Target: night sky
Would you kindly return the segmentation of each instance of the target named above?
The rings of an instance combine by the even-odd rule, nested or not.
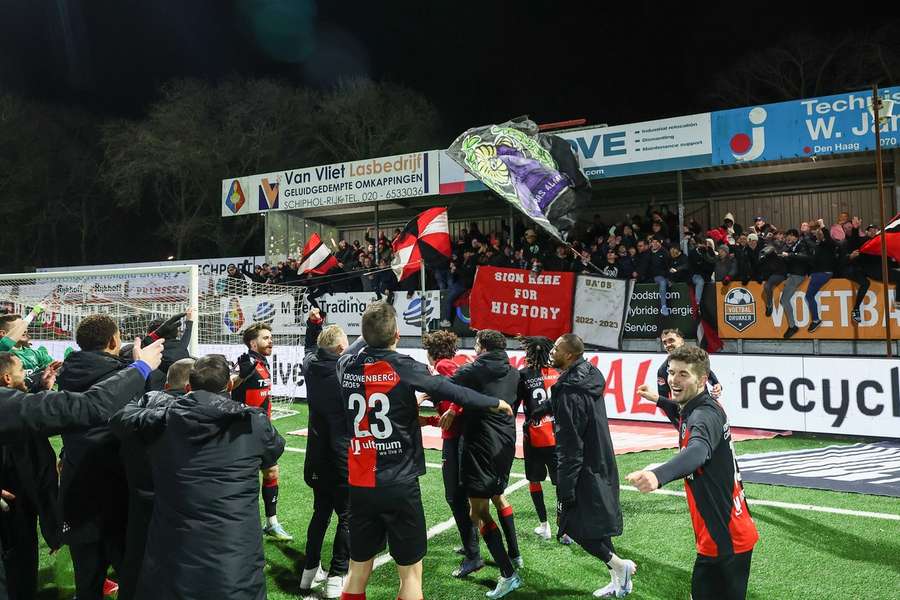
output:
[[[0,80],[4,88],[42,99],[81,104],[103,115],[140,116],[154,98],[160,82],[186,76],[214,80],[234,74],[273,77],[324,89],[343,77],[358,75],[405,84],[427,96],[438,108],[448,138],[471,126],[495,122],[526,113],[541,123],[585,116],[590,124],[617,124],[722,108],[708,98],[710,82],[744,56],[801,31],[829,37],[859,26],[857,21],[822,12],[795,18],[777,14],[778,4],[755,3],[686,10],[684,3],[664,9],[651,2],[630,2],[628,13],[611,13],[598,1],[584,7],[560,1],[476,2],[425,1],[355,2],[297,0],[0,0],[3,34],[0,38]]]

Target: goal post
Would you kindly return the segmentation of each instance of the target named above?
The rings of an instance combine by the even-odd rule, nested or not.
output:
[[[193,333],[189,348],[191,356],[221,354],[233,362],[246,350],[242,340],[242,332],[255,321],[262,321],[272,325],[275,347],[271,360],[273,418],[291,413],[290,406],[294,399],[305,396],[301,371],[305,322],[304,288],[253,283],[241,277],[200,274],[197,265],[166,265],[161,266],[83,270],[55,270],[51,272],[0,274],[0,312],[26,316],[37,303],[45,306],[45,311],[28,326],[28,333],[34,346],[44,346],[55,359],[62,359],[76,347],[74,331],[81,320],[91,314],[105,314],[113,318],[119,326],[123,344],[148,333],[154,320],[165,319],[192,308],[194,316]]]

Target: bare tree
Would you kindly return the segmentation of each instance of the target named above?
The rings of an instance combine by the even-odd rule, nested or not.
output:
[[[808,34],[797,34],[772,47],[746,56],[715,79],[707,98],[714,104],[720,106],[742,106],[826,95],[867,88],[873,83],[884,85],[897,83],[895,76],[900,73],[900,24],[891,22],[874,31],[847,34],[841,37],[819,37]]]
[[[425,97],[406,87],[390,83],[378,83],[363,79],[353,79],[344,81],[323,97],[317,117],[316,138],[323,162],[337,162],[372,157],[385,156],[433,148],[439,144],[438,129],[438,113],[434,107]]]

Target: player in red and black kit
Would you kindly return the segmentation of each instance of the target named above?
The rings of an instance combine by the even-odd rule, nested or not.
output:
[[[526,354],[525,359],[526,366],[519,370],[520,376],[518,402],[522,404],[526,420],[523,425],[523,444],[526,476],[529,482],[530,493],[539,519],[539,524],[533,532],[548,541],[552,538],[543,492],[542,483],[549,475],[551,482],[555,487],[557,480],[557,465],[556,446],[550,402],[551,389],[559,377],[559,372],[550,366],[550,353],[555,342],[545,337],[521,337],[519,340]],[[572,543],[568,536],[561,536],[560,540],[566,543]]]
[[[259,322],[249,326],[243,333],[243,340],[249,351],[238,358],[238,376],[233,381],[232,399],[237,402],[262,409],[271,420],[271,377],[267,357],[272,354],[273,346],[272,330],[270,325]],[[277,518],[277,507],[279,470],[277,464],[262,465],[261,470],[263,481],[261,490],[267,522],[263,530],[265,534],[279,541],[290,541],[294,538],[282,527]]]
[[[670,353],[668,380],[673,400],[661,398],[646,385],[639,386],[638,393],[643,397],[657,403],[679,431],[679,453],[663,465],[629,474],[626,478],[642,492],[650,492],[674,480],[685,478],[685,489],[695,535],[697,554],[692,577],[692,596],[694,600],[743,600],[746,596],[753,548],[759,537],[745,498],[726,415],[720,404],[710,396],[706,389],[709,360],[707,353],[700,348],[682,347]]]
[[[504,495],[515,454],[515,416],[479,410],[465,412],[461,458],[461,480],[469,498],[472,519],[479,528],[489,550],[500,570],[501,575],[494,590],[487,592],[487,598],[501,598],[522,585],[520,572],[523,562],[518,545],[512,507]],[[488,395],[501,398],[514,405],[518,394],[519,372],[511,366],[506,350],[506,337],[498,331],[485,329],[477,333],[475,341],[476,358],[474,362],[461,366],[452,377],[451,381]],[[499,517],[499,529],[490,512],[491,502],[496,507]],[[456,417],[445,413],[441,418],[442,426]]]
[[[661,334],[660,339],[664,349],[669,355],[675,350],[683,346],[685,342],[682,334],[679,329],[666,329]],[[657,390],[660,397],[671,399],[671,392],[667,381],[669,365],[669,357],[667,357],[663,364],[659,367],[657,374]],[[711,370],[708,374],[709,394],[715,399],[719,398],[722,392],[722,387],[718,379]]]
[[[467,494],[461,482],[460,460],[461,456],[462,429],[464,417],[462,408],[448,400],[441,400],[436,402],[436,408],[439,415],[444,415],[452,410],[456,416],[446,429],[442,429],[442,471],[445,493],[445,499],[450,507],[457,526],[462,544],[463,562],[452,573],[454,577],[463,577],[484,567],[484,562],[480,554],[478,531],[471,519]],[[425,335],[422,341],[429,363],[437,373],[449,378],[457,371],[459,364],[453,360],[458,350],[459,339],[452,331],[440,330]],[[440,426],[438,417],[428,417],[426,423]]]
[[[357,352],[358,342],[353,344],[338,361],[338,375],[351,434],[347,457],[351,512],[350,522],[351,558],[349,574],[342,596],[342,600],[364,600],[366,585],[377,555],[388,543],[390,554],[397,564],[401,582],[398,599],[418,600],[422,598],[422,561],[427,549],[426,527],[418,478],[426,472],[416,393],[420,391],[434,398],[447,399],[467,409],[494,409],[511,416],[513,411],[508,403],[453,384],[442,376],[432,375],[426,366],[395,350],[399,337],[395,310],[389,303],[377,302],[368,307],[362,317],[361,328],[366,347]]]

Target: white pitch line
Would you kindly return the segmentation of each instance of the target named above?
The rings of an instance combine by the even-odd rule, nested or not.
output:
[[[748,505],[765,506],[812,512],[879,519],[896,521],[900,521],[900,514],[896,514],[862,511],[805,504],[799,504],[747,498]],[[663,489],[659,489],[651,493],[662,495],[685,497],[686,492]],[[519,473],[511,473],[510,477],[523,479],[507,489],[507,493],[525,484],[524,475]],[[623,485],[619,488],[624,491],[639,492],[636,487]],[[426,463],[427,468],[440,469],[441,465],[434,463]],[[305,453],[305,449],[285,447],[285,450]],[[454,524],[452,520],[440,524],[434,527],[441,527],[447,523]],[[447,529],[443,529],[435,534],[439,533]]]
[[[824,513],[900,521],[900,515],[896,514],[860,511],[830,507],[824,507],[815,505],[801,504],[746,498],[749,505],[756,506],[765,506]],[[672,496],[686,497],[686,493],[682,491],[659,489],[651,493],[656,494]],[[630,486],[620,486],[620,490],[638,492],[637,488]]]

